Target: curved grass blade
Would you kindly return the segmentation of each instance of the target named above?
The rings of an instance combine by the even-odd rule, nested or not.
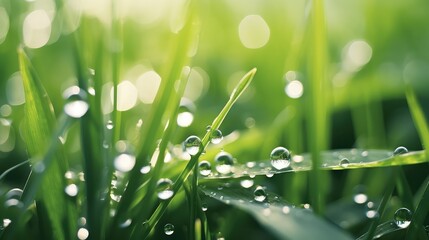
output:
[[[51,139],[52,133],[52,126],[55,126],[55,118],[52,105],[48,96],[43,86],[25,53],[23,49],[19,47],[18,52],[20,68],[23,81],[26,102],[24,107],[25,117],[24,137],[31,160],[31,165],[36,166],[41,163],[40,157],[48,147],[47,145],[52,141],[59,142],[58,138],[53,140]],[[37,188],[38,194],[36,198],[39,202],[38,206],[44,206],[38,209],[39,222],[43,222],[41,231],[44,235],[46,239],[65,239],[64,227],[61,223],[67,222],[67,215],[65,210],[69,204],[66,199],[64,192],[65,181],[63,175],[67,168],[67,163],[63,149],[60,145],[55,153],[54,159],[49,164],[45,166],[46,172],[41,184]],[[27,192],[36,190],[25,188],[24,193],[24,199]]]
[[[211,125],[210,130],[207,131],[203,138],[201,142],[201,146],[197,154],[191,157],[191,159],[186,166],[177,179],[174,183],[173,190],[176,194],[179,191],[183,184],[190,174],[192,170],[196,165],[200,156],[205,150],[207,146],[210,141],[211,137],[213,131],[219,128],[228,113],[234,104],[242,93],[250,83],[254,76],[256,72],[256,67],[247,73],[240,81],[234,90],[225,106],[214,120]],[[172,198],[165,200],[159,204],[153,214],[144,226],[143,233],[142,235],[146,237],[150,232],[153,227],[157,224],[173,197]]]
[[[423,163],[428,162],[425,156],[425,151],[416,151],[397,156],[393,156],[392,151],[384,150],[374,150],[349,149],[345,150],[324,151],[320,153],[321,161],[320,169],[325,170],[342,170],[366,168],[381,167],[398,166]],[[293,155],[290,166],[284,169],[278,170],[272,167],[269,160],[257,162],[248,162],[242,165],[233,166],[233,173],[229,175],[222,175],[213,171],[207,178],[209,179],[230,178],[237,178],[245,176],[275,174],[290,172],[310,171],[312,168],[311,154]],[[340,163],[344,160],[343,164]]]
[[[216,183],[211,183],[204,185],[200,185],[200,189],[207,195],[220,201],[238,208],[250,214],[264,226],[281,239],[353,239],[348,234],[328,222],[317,216],[310,210],[293,206],[274,194],[266,192],[266,199],[262,202],[256,201],[253,191],[243,188],[238,185],[231,185],[227,186]]]
[[[398,240],[403,238],[397,236],[400,234],[403,234],[405,229],[401,228],[396,225],[394,221],[389,221],[382,224],[378,225],[376,229],[374,234],[373,239],[378,239],[389,234],[394,233]],[[368,238],[368,233],[366,233],[356,239],[359,240],[364,240]],[[400,233],[399,232],[402,230],[402,232]]]
[[[8,174],[12,171],[24,165],[28,164],[30,160],[25,160],[27,161],[24,161],[14,166],[13,166],[5,171],[0,175],[0,181]]]

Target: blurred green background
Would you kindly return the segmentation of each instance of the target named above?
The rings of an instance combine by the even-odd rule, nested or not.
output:
[[[190,134],[201,135],[225,103],[233,87],[244,73],[256,66],[258,71],[249,89],[233,108],[221,129],[225,136],[239,133],[239,140],[222,146],[241,162],[267,159],[272,148],[282,144],[295,153],[308,152],[305,123],[306,93],[309,72],[308,65],[308,11],[310,3],[306,1],[216,0],[203,0],[198,2],[198,33],[195,37],[194,51],[190,52],[192,71],[183,103],[183,112],[191,112],[193,119],[191,124],[188,117],[176,133],[173,144],[178,144]],[[118,1],[116,11],[121,21],[121,38],[110,42],[110,5],[109,1],[45,0],[0,0],[0,173],[27,158],[25,146],[20,135],[24,98],[17,60],[17,49],[21,44],[27,48],[31,59],[53,103],[57,114],[62,111],[64,100],[61,95],[64,89],[76,83],[72,51],[73,32],[78,31],[78,41],[89,67],[94,67],[97,57],[104,58],[104,110],[107,115],[111,109],[111,82],[109,52],[118,51],[121,57],[119,103],[123,111],[123,139],[132,139],[136,123],[142,118],[143,123],[160,80],[159,76],[168,57],[171,40],[183,22],[183,0],[136,0]],[[402,144],[410,150],[418,150],[422,148],[404,97],[404,82],[411,83],[426,114],[429,106],[429,2],[416,0],[382,1],[330,1],[325,1],[328,57],[326,79],[329,91],[325,95],[328,105],[330,149],[346,148],[393,149]],[[22,187],[28,173],[26,169],[19,169],[7,177],[7,184]],[[67,149],[74,158],[75,165],[79,164],[79,141],[71,130]],[[413,189],[428,175],[428,170],[410,166],[405,169],[416,174],[410,184]],[[291,176],[277,176],[270,181],[277,184],[278,192],[286,191],[280,187]],[[344,179],[347,172],[332,173],[334,179]],[[307,199],[303,198],[285,197],[290,201]],[[332,193],[331,200],[341,197]],[[372,192],[376,193],[380,188],[375,187]]]

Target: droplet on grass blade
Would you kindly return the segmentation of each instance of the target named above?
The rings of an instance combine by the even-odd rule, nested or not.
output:
[[[198,166],[200,175],[205,176],[206,176],[210,175],[211,171],[211,164],[207,161],[201,161]]]
[[[347,158],[343,158],[342,160],[341,158],[339,165],[344,168],[347,168],[350,163],[348,159]]]
[[[409,209],[405,208],[400,208],[395,212],[394,216],[394,220],[397,226],[401,228],[406,228],[410,225],[412,216],[412,212]]]
[[[219,144],[223,139],[223,137],[222,132],[218,129],[214,130],[213,131],[211,134],[211,143],[215,144]]]
[[[201,144],[201,140],[199,137],[195,136],[189,136],[184,142],[184,148],[187,153],[191,155],[196,155],[200,149]]]
[[[231,154],[222,151],[215,156],[216,168],[217,171],[222,174],[227,174],[231,173],[232,168],[233,164],[233,158]]]
[[[280,170],[286,168],[290,165],[290,162],[291,158],[290,153],[286,148],[282,147],[277,147],[273,149],[270,155],[271,163],[272,166],[278,170]]]
[[[397,147],[394,151],[393,154],[395,156],[403,154],[408,153],[408,149],[402,146]]]
[[[89,231],[85,228],[79,228],[77,234],[78,239],[80,240],[84,240],[88,238],[89,236]]]
[[[167,235],[172,235],[174,232],[174,225],[170,223],[167,223],[164,227],[164,233]]]
[[[174,192],[172,188],[173,187],[173,183],[170,179],[164,178],[162,178],[158,180],[157,185],[157,194],[158,198],[162,200],[166,200],[170,198],[174,195]]]
[[[78,186],[75,184],[70,184],[65,187],[65,192],[68,196],[73,197],[77,196],[78,192]]]
[[[244,179],[240,181],[240,185],[244,188],[249,188],[253,186],[254,182],[253,180],[249,179]]]
[[[267,196],[267,195],[264,189],[262,188],[264,187],[259,186],[255,189],[254,194],[254,199],[259,202],[262,202],[266,200]]]
[[[72,86],[67,89],[63,92],[63,96],[66,100],[66,102],[64,106],[64,112],[68,115],[73,118],[79,118],[85,115],[89,108],[89,105],[86,100],[87,96],[84,90],[81,89],[77,86]]]

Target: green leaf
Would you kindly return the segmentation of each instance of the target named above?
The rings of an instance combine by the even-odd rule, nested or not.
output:
[[[383,150],[373,150],[351,149],[346,150],[337,150],[325,151],[320,154],[322,170],[342,170],[366,168],[408,165],[415,164],[424,163],[428,161],[425,157],[425,151],[419,151],[411,152],[393,157],[393,151]],[[278,174],[280,173],[291,172],[310,171],[312,168],[311,154],[293,155],[289,168],[278,170],[272,167],[270,160],[254,162],[247,162],[246,164],[234,166],[232,175],[221,175],[215,172],[208,176],[207,178],[238,178],[243,176],[256,175]],[[345,164],[339,164],[343,159]]]
[[[200,189],[207,195],[220,201],[238,208],[250,214],[265,227],[281,239],[353,239],[348,234],[314,214],[311,210],[299,208],[289,204],[274,194],[266,192],[267,197],[263,202],[259,202],[254,199],[254,194],[252,190],[243,188],[238,185],[234,185],[230,184],[226,186],[211,181],[211,183],[200,186]]]
[[[25,117],[24,137],[31,160],[32,166],[38,166],[42,154],[46,154],[47,144],[51,142],[52,128],[55,124],[55,117],[52,105],[48,96],[41,82],[37,76],[22,48],[19,48],[19,57],[20,69],[23,81],[26,102],[24,107]],[[39,221],[44,224],[40,225],[42,233],[46,239],[65,239],[63,221],[66,217],[66,196],[64,193],[64,180],[63,175],[66,170],[67,164],[65,156],[60,144],[59,148],[54,159],[49,166],[44,166],[45,170],[44,177],[41,184],[39,185],[38,194],[36,198]],[[24,199],[27,193],[34,189],[25,188],[23,197]],[[60,141],[56,139],[53,141]]]
[[[379,225],[377,227],[374,234],[373,239],[378,239],[389,234],[394,233],[396,237],[398,237],[397,239],[402,239],[397,236],[399,235],[399,231],[401,231],[401,235],[403,236],[404,231],[405,233],[404,229],[397,226],[394,221],[390,221]],[[365,233],[356,240],[362,240],[367,239],[368,235],[368,233]]]

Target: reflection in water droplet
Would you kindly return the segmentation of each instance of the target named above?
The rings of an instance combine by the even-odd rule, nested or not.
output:
[[[244,188],[249,188],[253,186],[254,182],[253,180],[249,179],[244,179],[240,181],[240,185]]]
[[[199,137],[195,136],[189,136],[184,142],[184,148],[188,154],[192,155],[196,155],[200,149],[201,144],[201,140]]]
[[[77,235],[78,239],[83,240],[87,239],[89,236],[89,231],[85,228],[79,228],[79,231],[78,229]]]
[[[203,176],[208,176],[211,172],[211,164],[207,161],[201,161],[198,166],[199,170],[199,173]]]
[[[233,164],[233,158],[231,154],[222,151],[215,156],[216,165],[216,169],[219,173],[224,174],[228,174],[231,172]]]
[[[264,202],[267,197],[267,195],[264,189],[262,188],[264,187],[259,186],[255,189],[254,194],[254,199],[259,202]]]
[[[401,228],[406,228],[410,225],[412,216],[412,212],[409,209],[405,208],[400,208],[395,212],[394,216],[394,220],[397,226]]]
[[[208,210],[208,207],[206,203],[202,203],[202,211],[204,211],[204,212]]]
[[[350,162],[349,161],[347,158],[343,158],[343,160],[342,158],[339,164],[340,166],[344,168],[348,167]]]
[[[64,112],[68,115],[73,118],[79,118],[86,114],[89,108],[89,104],[86,101],[86,94],[83,90],[76,86],[72,86],[64,91],[63,93],[63,97],[66,98],[66,102],[64,106]]]
[[[394,156],[403,154],[408,153],[408,149],[402,146],[397,147],[394,151],[393,154]]]
[[[116,157],[114,161],[114,165],[115,169],[121,172],[127,172],[131,171],[135,164],[136,160],[135,156],[127,153],[121,153]]]
[[[157,192],[158,198],[162,200],[166,200],[172,197],[174,193],[173,188],[172,190],[173,184],[173,183],[170,179],[164,178],[162,178],[158,180],[157,185]]]
[[[169,223],[167,223],[164,227],[164,231],[166,235],[172,235],[174,232],[174,225]]]
[[[368,198],[368,196],[366,194],[362,193],[357,193],[359,194],[355,194],[353,197],[354,202],[358,204],[363,204],[367,202]]]
[[[290,162],[291,158],[290,153],[286,148],[282,147],[277,147],[273,149],[270,155],[271,163],[272,166],[278,170],[280,170],[286,168],[290,165]]]
[[[70,184],[65,187],[65,191],[68,196],[73,197],[77,196],[78,192],[78,186],[75,184]]]
[[[222,132],[218,129],[214,130],[211,134],[211,143],[215,144],[219,144],[222,141],[223,137]]]
[[[114,125],[112,121],[113,120],[108,120],[107,125],[106,123],[106,128],[110,130],[113,129]]]

